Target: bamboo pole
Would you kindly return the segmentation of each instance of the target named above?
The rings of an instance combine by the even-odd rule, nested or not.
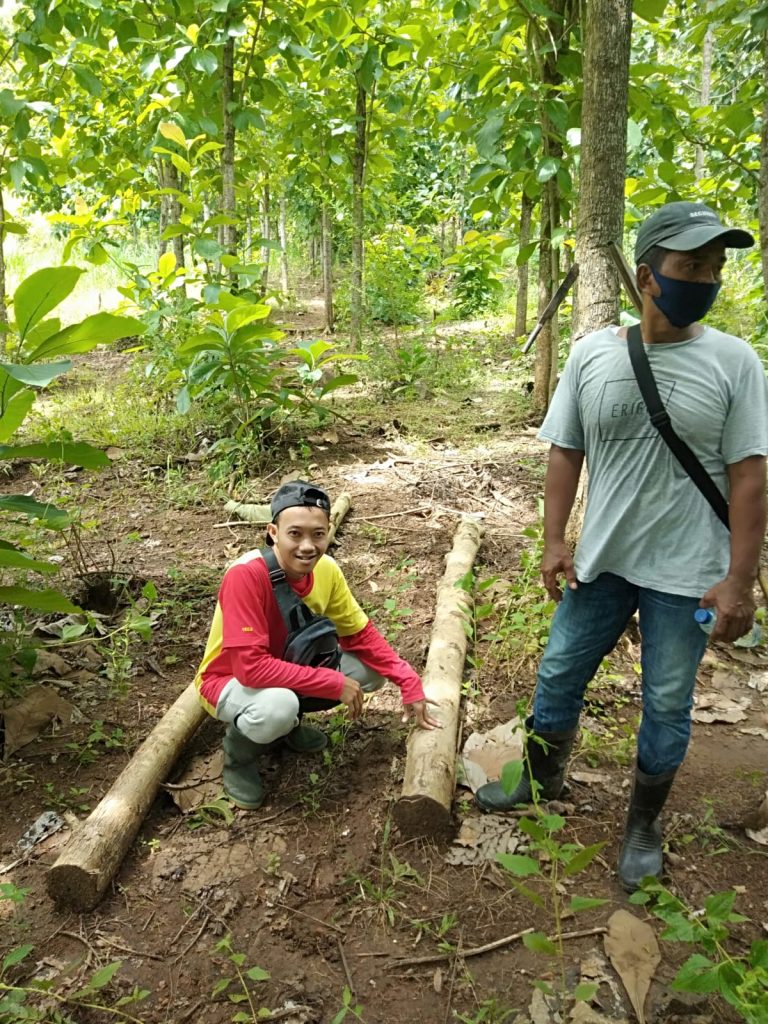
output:
[[[447,835],[450,831],[451,808],[454,795],[461,691],[467,643],[466,620],[469,613],[469,596],[455,584],[471,570],[482,538],[482,528],[475,520],[463,519],[457,528],[452,549],[446,557],[446,569],[438,589],[436,611],[423,681],[426,697],[439,705],[435,713],[443,725],[443,729],[430,731],[414,729],[409,739],[402,793],[394,808],[394,818],[403,834],[409,836],[426,836]]]
[[[199,701],[196,688],[192,682],[183,692],[158,723],[113,784],[111,788],[74,835],[47,874],[46,883],[49,894],[55,902],[80,911],[90,911],[97,905],[120,866],[158,791],[182,751],[207,716]],[[350,507],[349,495],[341,494],[332,507],[329,536],[333,540],[337,529]]]

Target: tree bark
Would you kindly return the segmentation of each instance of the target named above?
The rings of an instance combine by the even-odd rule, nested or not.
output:
[[[627,112],[632,5],[631,0],[590,0],[587,7],[584,61],[584,92],[582,110],[581,160],[576,248],[580,273],[575,338],[618,321],[620,296],[620,280],[609,251],[611,241],[621,245],[623,236],[624,190],[626,159]]]
[[[260,207],[260,231],[263,241],[270,241],[271,237],[270,223],[271,207],[271,201],[269,179],[265,178]],[[263,265],[261,286],[264,293],[268,290],[271,256],[271,247],[264,244],[261,249],[261,261]]]
[[[758,209],[759,239],[764,287],[768,292],[768,33],[765,34],[763,45],[763,84],[765,99],[762,111],[760,162],[758,193]]]
[[[281,281],[281,290],[285,296],[289,293],[289,273],[287,247],[288,243],[287,230],[287,200],[285,196],[281,196],[279,203],[279,223],[278,227],[281,249],[280,259]]]
[[[468,594],[455,584],[472,569],[482,537],[482,528],[475,520],[463,519],[457,528],[452,549],[446,557],[446,568],[438,589],[435,615],[423,681],[426,698],[439,703],[436,713],[444,728],[431,731],[414,729],[409,738],[402,793],[394,809],[395,821],[403,834],[409,836],[445,836],[450,830],[451,808],[454,794],[461,692],[467,644],[466,617],[469,612]]]
[[[710,23],[706,30],[702,48],[701,82],[700,93],[700,105],[704,107],[709,105],[711,94],[712,70],[712,64],[714,49],[714,29]],[[696,146],[696,152],[694,170],[696,179],[700,180],[704,175],[704,150],[703,146]]]
[[[537,422],[542,420],[548,407],[552,389],[553,364],[556,375],[559,342],[558,315],[556,311],[542,329],[536,341],[534,372],[534,384],[532,396],[532,413]],[[540,204],[540,239],[538,273],[538,315],[541,316],[549,303],[557,286],[557,274],[552,271],[557,264],[557,252],[552,248],[551,241],[553,229],[552,210],[553,200],[559,204],[558,191],[547,187],[542,194]]]
[[[352,264],[350,282],[350,332],[353,349],[359,349],[361,343],[363,298],[364,246],[364,186],[367,151],[367,139],[368,113],[367,92],[358,80],[355,109],[356,123],[355,141],[352,156]]]
[[[326,330],[332,334],[335,329],[335,322],[333,300],[333,255],[332,232],[330,213],[327,199],[323,198],[321,210],[321,230],[322,236],[321,241],[324,303],[326,322]]]
[[[515,321],[515,337],[519,338],[527,335],[527,318],[529,275],[529,260],[518,267],[517,276],[517,287]],[[521,205],[519,227],[519,248],[522,249],[529,244],[530,240],[532,215],[534,204],[533,200],[523,191]]]
[[[0,342],[3,342],[7,333],[8,325],[6,281],[6,268],[4,250],[4,244],[6,235],[5,224],[5,217],[4,194],[0,186]]]
[[[221,151],[221,161],[222,213],[234,219],[236,215],[235,172],[235,129],[233,112],[234,90],[234,54],[235,42],[234,37],[228,36],[223,52],[222,111],[223,137],[223,147]],[[237,247],[237,232],[235,224],[226,224],[222,233],[224,249],[231,255],[236,255]]]
[[[169,197],[165,194],[161,194],[160,199],[158,229],[158,260],[166,251],[169,243],[162,237],[168,224],[169,212],[169,205],[168,201]],[[158,157],[156,161],[156,169],[160,190],[166,189],[166,170],[164,162]]]

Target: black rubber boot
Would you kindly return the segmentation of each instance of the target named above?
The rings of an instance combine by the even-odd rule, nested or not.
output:
[[[238,807],[244,809],[257,809],[263,802],[265,794],[264,786],[257,765],[258,755],[271,749],[271,745],[256,744],[238,731],[231,723],[226,730],[223,743],[224,757],[223,779],[225,795]]]
[[[516,789],[510,795],[505,792],[500,782],[489,783],[476,790],[475,799],[482,811],[497,812],[512,810],[516,805],[529,803],[533,800],[531,777],[540,784],[538,800],[556,799],[560,794],[564,785],[567,763],[576,737],[577,727],[565,732],[550,733],[533,730],[533,720],[531,716],[525,723],[530,735],[525,744],[525,763],[523,775]],[[545,742],[546,746],[537,741],[534,736]]]
[[[676,774],[675,770],[660,775],[650,776],[636,768],[634,784],[629,808],[623,843],[620,851],[618,871],[620,882],[626,891],[635,891],[646,876],[660,877],[663,864],[662,837],[660,813],[665,804]]]

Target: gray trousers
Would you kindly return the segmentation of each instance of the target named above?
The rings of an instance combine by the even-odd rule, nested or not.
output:
[[[259,689],[242,685],[237,679],[233,678],[225,686],[216,705],[216,718],[223,722],[235,725],[236,729],[253,742],[260,744],[268,744],[290,732],[298,723],[300,713],[328,709],[336,706],[341,702],[331,699],[302,697],[293,690],[281,686]],[[343,652],[339,671],[343,674],[357,680],[365,693],[371,693],[379,689],[384,683],[384,678],[364,664],[353,654]]]

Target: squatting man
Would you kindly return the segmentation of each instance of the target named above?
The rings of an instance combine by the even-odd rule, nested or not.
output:
[[[271,501],[272,522],[267,526],[267,541],[294,592],[314,614],[326,616],[335,624],[342,652],[339,670],[296,664],[282,659],[288,633],[275,598],[266,563],[259,550],[247,552],[226,571],[221,585],[206,650],[195,680],[202,706],[227,726],[224,738],[224,792],[239,808],[256,809],[263,803],[265,791],[258,767],[258,756],[279,743],[296,754],[322,752],[328,741],[321,729],[300,723],[304,713],[345,705],[352,720],[363,714],[364,695],[380,688],[387,677],[401,689],[406,718],[411,717],[419,728],[430,730],[441,727],[429,712],[421,681],[414,669],[396,654],[356,602],[338,565],[328,554],[331,501],[323,490],[305,481],[293,481],[280,487]]]
[[[693,617],[699,606],[716,610],[715,640],[733,641],[751,629],[755,607],[753,591],[766,524],[766,455],[768,451],[768,391],[763,367],[749,343],[701,323],[720,289],[727,247],[746,248],[755,242],[748,232],[723,226],[714,210],[698,203],[672,202],[659,209],[640,226],[635,247],[636,281],[642,299],[641,334],[654,377],[676,433],[689,444],[729,504],[730,534],[651,423],[629,358],[626,328],[611,327],[592,333],[574,345],[538,436],[551,444],[545,483],[543,581],[550,596],[559,602],[539,669],[532,716],[527,720],[526,771],[519,786],[508,795],[497,781],[477,791],[478,804],[487,811],[508,810],[531,799],[531,776],[539,785],[542,800],[560,795],[587,685],[620,638],[632,614],[639,612],[643,705],[634,782],[619,861],[619,879],[628,891],[662,870],[662,832],[659,817],[689,744],[695,676],[708,639]],[[574,556],[564,538],[584,459],[589,467],[589,491],[582,532]]]

